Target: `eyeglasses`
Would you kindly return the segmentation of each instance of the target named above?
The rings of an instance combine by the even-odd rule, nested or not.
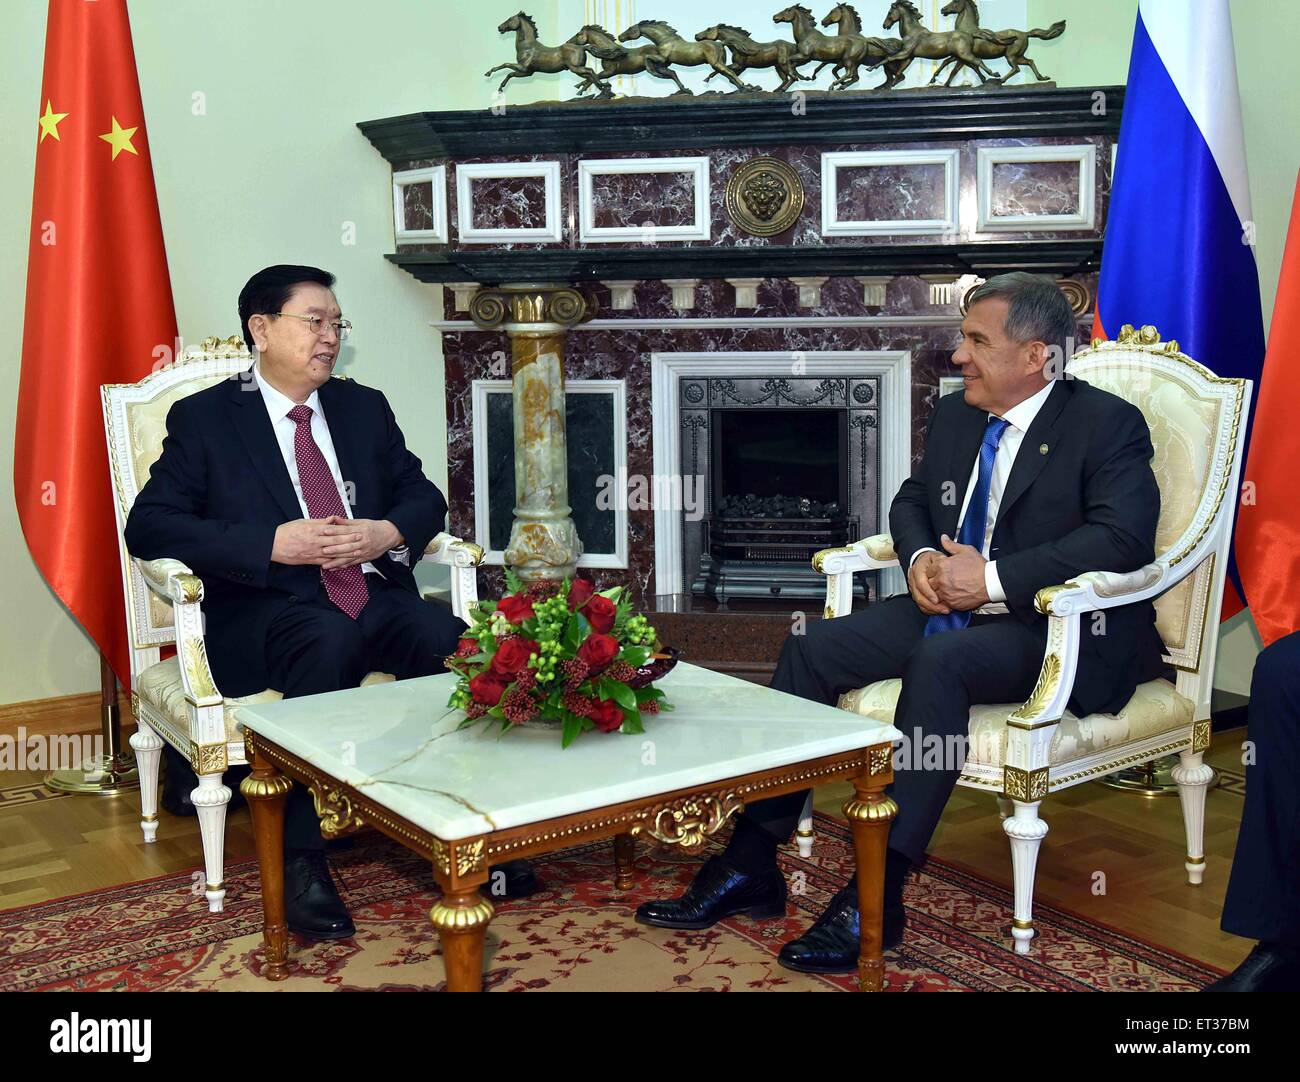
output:
[[[334,321],[328,321],[319,315],[302,315],[280,312],[273,315],[299,319],[308,323],[313,334],[319,337],[323,335],[327,325],[333,328],[340,341],[344,341],[348,338],[352,328],[351,322],[345,319]]]

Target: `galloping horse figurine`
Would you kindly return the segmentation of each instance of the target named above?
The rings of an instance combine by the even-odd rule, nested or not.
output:
[[[974,0],[951,0],[942,9],[941,14],[956,16],[955,30],[972,35],[974,53],[981,59],[1005,58],[1012,68],[1001,80],[1004,84],[1018,73],[1022,62],[1030,68],[1039,81],[1047,81],[1048,77],[1041,73],[1032,59],[1025,55],[1030,38],[1050,40],[1060,36],[1064,31],[1066,24],[1064,20],[1056,22],[1048,30],[1038,29],[1024,31],[1011,29],[994,32],[982,29],[979,25],[978,9]],[[948,64],[955,64],[945,84],[951,86],[954,75],[967,64],[954,56],[949,56],[937,70],[931,80],[932,85]],[[982,84],[985,80],[981,72],[975,69]]]
[[[833,8],[823,19],[821,24],[824,28],[838,23],[840,37],[852,35],[863,38],[867,45],[866,55],[874,58],[891,57],[902,49],[902,41],[898,39],[884,39],[876,37],[866,37],[861,34],[861,23],[857,12],[850,4],[842,3]],[[886,83],[874,89],[885,88],[896,69],[900,70],[907,65],[888,59],[884,65],[887,77]],[[855,68],[851,78],[839,83],[841,90],[857,81],[858,76]],[[813,73],[815,78],[829,61],[823,61]],[[838,76],[844,76],[837,65],[834,73]]]
[[[881,88],[889,89],[901,81],[906,68],[915,57],[930,59],[956,58],[996,84],[1002,79],[976,55],[973,34],[961,31],[933,32],[923,25],[920,13],[910,0],[894,0],[882,27],[887,30],[898,24],[903,46],[892,58],[900,64],[896,74],[887,79]],[[873,61],[870,66],[877,66],[883,61]]]
[[[579,76],[588,84],[593,83],[599,87],[601,97],[613,97],[613,89],[585,65],[586,49],[572,39],[561,46],[547,46],[538,41],[535,23],[529,15],[521,11],[499,25],[498,33],[506,33],[512,31],[516,34],[516,49],[517,63],[505,63],[497,65],[486,72],[485,77],[503,69],[510,69],[510,73],[501,82],[499,90],[503,90],[510,79],[520,76],[530,76],[538,72],[552,74],[568,70]]]
[[[719,41],[731,49],[731,68],[738,76],[749,68],[772,67],[782,76],[782,83],[774,93],[783,93],[797,80],[810,80],[814,77],[801,75],[794,64],[795,44],[783,39],[762,43],[754,41],[746,29],[720,23],[699,32],[695,36],[697,41]],[[706,83],[719,73],[714,71],[704,78]]]
[[[691,93],[664,61],[655,45],[647,45],[628,49],[619,44],[604,28],[597,25],[587,25],[570,40],[603,61],[601,71],[594,77],[596,81],[607,80],[620,75],[635,75],[647,70],[656,77],[673,79],[679,89],[675,94],[687,94]],[[576,88],[579,95],[594,83],[592,78],[585,78]]]
[[[726,64],[726,47],[716,40],[690,41],[683,39],[673,27],[660,20],[643,20],[624,30],[619,36],[618,41],[625,42],[644,37],[652,41],[657,52],[667,64],[684,67],[691,67],[707,64],[717,73],[721,74],[739,90],[755,92],[761,91],[761,87],[743,83]],[[681,92],[691,93],[683,87]]]
[[[797,47],[792,61],[797,65],[816,60],[834,63],[837,75],[829,89],[840,89],[856,81],[858,66],[868,54],[867,39],[855,33],[832,38],[818,30],[812,11],[796,3],[773,16],[774,23],[789,22]]]

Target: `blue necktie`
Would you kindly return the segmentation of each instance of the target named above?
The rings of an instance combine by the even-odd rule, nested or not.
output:
[[[987,521],[988,503],[992,471],[999,443],[1010,422],[1000,418],[990,418],[980,447],[978,477],[958,533],[957,543],[968,545],[982,552]],[[953,611],[947,614],[932,615],[928,618],[924,631],[924,636],[968,627],[972,616],[972,611]]]

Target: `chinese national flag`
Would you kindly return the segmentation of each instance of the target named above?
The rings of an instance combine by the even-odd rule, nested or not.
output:
[[[111,482],[109,476],[99,388],[102,383],[139,381],[176,341],[177,329],[125,0],[50,0],[39,121],[21,370],[17,412],[14,477],[17,508],[29,550],[47,582],[102,651],[124,685],[129,685],[129,659]]]
[[[1236,533],[1237,560],[1252,616],[1265,646],[1290,633],[1300,629],[1300,518],[1297,513],[1295,470],[1300,457],[1300,427],[1295,416],[1296,388],[1300,381],[1300,185],[1298,181],[1276,295],[1266,357],[1258,389],[1253,430],[1244,475],[1243,492]]]

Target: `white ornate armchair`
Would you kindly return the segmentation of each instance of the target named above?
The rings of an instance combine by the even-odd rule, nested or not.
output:
[[[247,369],[253,361],[238,337],[220,341],[212,337],[136,384],[104,385],[101,393],[111,475],[115,493],[117,533],[131,651],[131,699],[138,730],[129,740],[136,753],[141,783],[142,827],[146,844],[156,839],[159,765],[163,739],[189,760],[199,779],[192,796],[201,830],[209,911],[220,912],[223,907],[223,849],[226,809],[232,792],[222,781],[227,766],[244,764],[244,742],[234,717],[237,705],[281,698],[280,693],[270,688],[243,698],[223,698],[210,673],[204,642],[202,580],[178,559],[143,561],[129,556],[122,533],[131,508],[161,450],[168,410],[174,401]],[[441,532],[427,546],[422,558],[451,566],[451,607],[460,618],[477,603],[476,568],[483,556],[479,546]],[[390,674],[370,673],[362,684],[394,679]],[[176,656],[160,660],[161,646],[175,643]]]
[[[1213,771],[1201,759],[1210,741],[1210,705],[1221,603],[1240,472],[1244,426],[1252,383],[1219,377],[1179,351],[1177,342],[1161,342],[1155,327],[1124,327],[1115,342],[1097,341],[1070,360],[1068,374],[1116,394],[1140,407],[1149,425],[1154,448],[1152,464],[1162,496],[1154,562],[1132,573],[1086,572],[1037,592],[1035,607],[1049,617],[1047,645],[1038,680],[1027,702],[976,706],[970,713],[968,755],[958,784],[996,794],[1003,828],[1011,842],[1014,886],[1013,935],[1017,952],[1028,953],[1032,937],[1032,895],[1038,848],[1049,828],[1037,812],[1048,794],[1178,751],[1181,761],[1174,771],[1186,827],[1188,882],[1199,885],[1204,871],[1203,838],[1205,795]],[[1167,663],[1177,670],[1176,684],[1162,679],[1142,684],[1121,713],[1077,717],[1065,708],[1074,687],[1083,616],[1153,597]],[[884,534],[816,554],[813,564],[828,576],[825,616],[831,619],[851,611],[853,572],[897,566],[892,539]],[[891,724],[902,681],[892,678],[846,693],[839,701],[841,707]],[[811,846],[811,814],[807,807],[799,828],[801,850]]]

